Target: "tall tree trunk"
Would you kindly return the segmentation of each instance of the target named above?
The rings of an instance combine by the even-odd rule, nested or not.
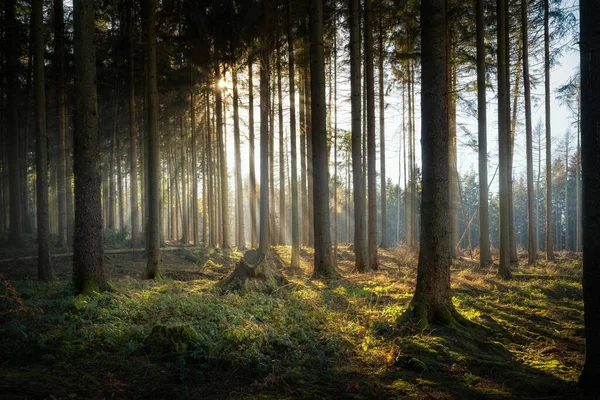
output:
[[[94,42],[95,15],[93,2],[82,0],[74,0],[74,30],[75,102],[74,165],[75,185],[75,210],[73,270],[75,289],[80,294],[108,290],[108,284],[104,275],[102,221],[100,190],[101,180],[99,172],[100,155],[96,83],[96,60]]]
[[[198,157],[197,159],[198,151],[198,141],[196,132],[196,116],[194,90],[194,85],[193,66],[190,58],[190,114],[191,136],[192,164],[191,176],[192,182],[192,206],[193,240],[194,246],[198,246],[200,242],[198,202]],[[203,196],[203,204],[205,199]]]
[[[577,108],[577,142],[576,182],[576,252],[582,252],[582,238],[581,201],[582,201],[581,194],[581,154],[580,139],[581,109],[581,85],[578,89]]]
[[[128,86],[129,94],[128,98],[129,114],[129,149],[130,171],[130,178],[131,196],[130,200],[131,226],[131,243],[133,249],[139,247],[140,235],[140,228],[138,204],[138,181],[137,158],[137,131],[135,109],[136,111],[135,92],[134,44],[133,19],[133,0],[128,0],[126,7],[127,29],[128,70]]]
[[[380,246],[384,249],[388,248],[387,227],[387,198],[385,163],[385,104],[384,81],[384,57],[385,53],[383,37],[384,36],[383,27],[383,19],[384,15],[383,11],[382,2],[380,2],[379,25],[379,56],[378,61],[379,89],[379,113],[380,147],[380,171],[381,193],[381,242]]]
[[[268,254],[270,250],[269,215],[269,124],[270,104],[268,82],[270,75],[269,67],[270,63],[270,56],[267,39],[263,38],[260,61],[260,173],[260,221],[259,248],[264,254]]]
[[[486,86],[485,41],[484,10],[483,0],[476,0],[477,44],[477,68],[478,122],[478,136],[479,150],[478,154],[479,168],[479,213],[480,267],[482,268],[492,264],[492,259],[490,247],[489,229],[488,194],[487,149],[487,131]]]
[[[182,189],[181,193],[182,201],[181,208],[182,230],[181,242],[185,244],[189,243],[188,214],[187,200],[187,196],[188,190],[187,191],[186,156],[186,138],[183,120],[183,114],[180,115],[181,153],[181,159],[180,161]]]
[[[551,141],[550,99],[550,63],[549,40],[549,0],[544,0],[544,65],[545,87],[545,120],[546,142],[546,250],[547,260],[554,261],[554,256],[552,234],[552,164]]]
[[[526,132],[526,148],[527,170],[527,193],[528,227],[528,264],[531,265],[535,263],[537,258],[537,248],[535,228],[536,226],[536,220],[534,210],[533,164],[533,149],[532,126],[530,83],[529,69],[528,28],[528,5],[527,0],[521,0],[522,41],[523,75],[523,80],[525,100]]]
[[[600,2],[592,0],[581,0],[580,5],[580,19],[581,23],[580,46],[581,86],[581,126],[583,203],[582,207],[583,227],[583,291],[585,332],[586,340],[585,361],[578,385],[583,389],[583,398],[592,399],[600,397],[600,338],[598,334],[600,327],[600,266],[600,218],[598,205],[600,201],[600,148],[600,29]]]
[[[509,175],[508,166],[510,154],[509,138],[510,134],[508,121],[507,98],[507,81],[508,79],[506,65],[508,61],[506,55],[506,27],[507,0],[497,0],[497,15],[498,23],[497,32],[498,46],[497,53],[498,61],[498,125],[499,159],[500,218],[500,256],[499,273],[502,278],[507,279],[511,278],[510,261],[509,212]]]
[[[368,175],[368,262],[370,270],[378,270],[377,242],[377,210],[376,187],[376,155],[375,132],[374,68],[373,67],[373,34],[372,19],[373,15],[372,6],[372,0],[365,0],[364,25],[364,34],[366,82],[367,116],[367,141]]]
[[[258,245],[257,229],[256,210],[257,205],[256,202],[256,188],[255,165],[254,124],[254,108],[253,85],[252,76],[253,78],[252,65],[253,63],[251,58],[249,58],[248,63],[249,89],[249,133],[248,131],[249,139],[249,171],[250,169],[249,178],[249,192],[250,214],[250,219],[251,247],[255,249]]]
[[[10,221],[8,238],[9,244],[19,247],[23,245],[23,229],[21,203],[21,187],[19,163],[18,107],[18,79],[7,79],[6,102],[6,135],[8,139],[9,200],[10,216],[9,221]],[[6,67],[5,71],[6,77],[16,77],[18,64],[18,51],[17,47],[18,39],[18,28],[15,14],[16,0],[5,0],[6,40]]]
[[[269,212],[270,220],[270,239],[272,245],[278,245],[278,238],[276,225],[275,204],[275,175],[274,168],[275,152],[274,148],[275,130],[275,91],[276,87],[274,83],[275,79],[274,73],[275,69],[270,66],[269,85],[270,97],[269,126],[269,195],[270,203],[269,207],[270,213]]]
[[[448,167],[449,183],[449,202],[450,224],[450,256],[454,258],[460,245],[459,240],[459,207],[458,202],[459,198],[458,187],[457,152],[456,135],[456,110],[455,77],[456,69],[454,57],[454,30],[449,22],[447,28],[448,45],[447,48],[447,67],[446,67],[448,91],[448,145],[449,169]]]
[[[338,242],[339,238],[338,231],[338,189],[339,185],[338,166],[338,136],[337,113],[337,12],[334,17],[333,46],[333,51],[331,63],[332,63],[331,67],[333,70],[333,94],[334,98],[333,103],[334,125],[333,130],[334,152],[334,206],[333,204],[334,216],[334,264],[337,268],[338,262]]]
[[[43,0],[34,0],[32,4],[34,60],[35,121],[36,143],[36,156],[37,214],[38,267],[38,279],[43,280],[48,280],[52,278],[52,270],[49,247],[49,221],[48,198],[48,156],[47,152],[48,142],[46,127],[45,71],[44,52],[45,48],[44,39],[43,8]]]
[[[567,131],[565,139],[565,188],[564,192],[565,208],[565,228],[564,226],[565,235],[564,250],[570,250],[569,243],[569,207],[568,184],[568,177],[569,155],[569,133],[571,132]]]
[[[279,141],[279,223],[279,245],[286,245],[286,240],[285,189],[285,163],[284,140],[283,117],[282,85],[280,47],[278,44],[277,51],[277,80],[278,102]]]
[[[288,57],[290,112],[291,172],[292,206],[292,218],[291,222],[292,242],[291,268],[299,268],[300,229],[299,223],[297,169],[296,129],[296,111],[295,88],[294,42],[293,37],[292,0],[287,0],[287,7],[288,29],[287,33],[289,58]]]
[[[118,194],[118,214],[119,218],[118,229],[121,230],[125,228],[124,221],[124,191],[122,174],[121,161],[121,151],[120,140],[117,140],[116,153],[117,178]]]
[[[313,278],[318,278],[339,275],[332,260],[329,206],[329,173],[328,169],[325,82],[323,26],[323,0],[312,0],[310,11],[310,36],[311,108],[311,132],[313,152],[312,156],[312,167],[314,187],[313,203],[314,217],[313,223],[314,231],[314,244],[315,248]]]
[[[305,98],[306,138],[306,153],[307,181],[308,197],[307,202],[308,212],[307,216],[308,234],[308,245],[314,248],[314,174],[313,153],[312,118],[312,92],[311,94],[312,85],[311,80],[312,76],[309,77],[309,69],[308,65],[309,61],[307,57],[304,70]]]
[[[162,279],[160,268],[160,228],[161,224],[159,212],[160,196],[160,151],[158,125],[158,99],[156,53],[155,0],[144,0],[145,16],[147,23],[147,69],[146,84],[148,88],[147,124],[148,128],[147,140],[148,146],[148,158],[147,162],[148,176],[148,241],[146,245],[148,250],[148,260],[145,273],[145,277],[149,279]]]
[[[221,242],[221,249],[230,249],[229,238],[228,190],[227,173],[227,161],[225,155],[225,145],[223,135],[223,104],[221,90],[216,90],[215,93],[216,114],[217,124],[216,128],[217,140],[217,144],[220,161],[220,183],[221,227],[222,231]],[[215,72],[216,72],[215,80],[218,81],[221,76],[219,65],[217,63]]]
[[[302,245],[308,245],[308,209],[307,186],[307,180],[306,173],[307,169],[306,160],[306,117],[305,110],[306,98],[305,87],[303,82],[303,78],[301,73],[299,86],[300,106],[299,116],[300,120],[300,147],[301,169],[301,201],[302,215],[301,228]]]
[[[66,181],[67,177],[66,170],[67,157],[66,144],[67,117],[66,112],[66,104],[64,84],[64,9],[62,0],[54,0],[54,44],[55,56],[54,60],[56,87],[57,117],[57,124],[58,170],[57,183],[58,197],[57,201],[58,205],[58,249],[65,251],[68,246],[68,229],[67,214]]]
[[[239,117],[238,102],[239,104],[238,93],[238,85],[237,68],[234,67],[232,74],[233,86],[233,123],[234,121],[235,161],[236,195],[237,221],[236,221],[238,228],[236,242],[238,250],[245,250],[244,220],[243,197],[242,174],[241,160],[240,139]]]
[[[366,235],[364,223],[365,207],[365,198],[362,169],[361,127],[361,45],[359,36],[360,26],[360,21],[359,17],[360,9],[360,4],[359,0],[349,0],[350,38],[350,62],[351,108],[351,134],[354,206],[354,237],[355,269],[359,272],[366,272],[368,267],[367,260],[367,250]]]
[[[448,171],[449,166],[448,153],[448,129],[447,112],[448,102],[446,64],[447,48],[446,25],[446,9],[444,0],[423,0],[421,5],[422,83],[421,119],[423,174],[422,197],[422,228],[419,248],[427,250],[419,252],[419,259],[416,290],[406,315],[415,319],[422,327],[431,323],[454,324],[457,313],[452,303],[450,285],[450,251]]]

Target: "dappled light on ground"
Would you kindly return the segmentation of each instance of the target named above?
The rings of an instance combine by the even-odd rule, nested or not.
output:
[[[460,313],[476,324],[467,328],[435,326],[425,330],[396,323],[412,298],[416,277],[416,254],[406,249],[380,250],[381,271],[359,275],[353,271],[352,250],[341,244],[338,262],[343,278],[325,281],[308,280],[312,270],[312,249],[302,247],[300,268],[289,271],[290,247],[274,247],[272,258],[289,282],[272,293],[223,293],[214,286],[232,270],[241,253],[188,247],[162,252],[165,281],[140,280],[145,262],[142,251],[106,255],[107,271],[114,291],[98,295],[73,297],[70,284],[70,258],[56,258],[57,281],[47,283],[35,281],[35,260],[0,263],[0,334],[4,338],[0,345],[0,388],[14,398],[28,397],[143,398],[203,397],[212,398],[339,398],[536,398],[549,393],[555,398],[574,398],[577,394],[575,383],[583,362],[583,320],[580,258],[569,253],[559,254],[557,263],[515,268],[515,279],[507,282],[496,277],[496,267],[479,271],[477,261],[466,257],[455,260],[452,270],[453,301]]]

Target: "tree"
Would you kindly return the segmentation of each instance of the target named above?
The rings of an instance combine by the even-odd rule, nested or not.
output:
[[[435,322],[448,325],[454,323],[458,314],[452,303],[450,284],[450,265],[449,194],[448,190],[449,182],[448,130],[447,115],[448,102],[446,65],[447,57],[446,5],[444,0],[423,0],[421,4],[421,31],[422,95],[421,106],[422,158],[423,162],[422,181],[421,219],[422,223],[416,290],[405,316],[416,319],[421,327]]]
[[[220,161],[220,174],[221,204],[221,222],[222,234],[221,249],[230,249],[229,238],[229,216],[228,187],[227,166],[227,162],[225,154],[225,142],[223,136],[223,105],[221,88],[217,87],[215,91],[216,118],[217,122],[216,129],[218,154]],[[221,74],[218,62],[215,67],[215,77],[217,81],[221,78]]]
[[[266,38],[263,38],[261,43],[260,62],[260,203],[259,226],[259,249],[264,255],[269,254],[270,249],[269,204],[269,112],[270,104],[268,82],[270,74],[269,68],[270,62],[270,53],[269,44]],[[267,26],[268,24],[268,15],[267,17]]]
[[[537,247],[535,231],[536,221],[534,210],[533,164],[533,143],[530,88],[529,65],[529,51],[528,28],[528,6],[527,0],[521,0],[522,39],[523,63],[523,79],[525,99],[526,131],[526,147],[527,169],[527,199],[528,221],[528,264],[535,264],[537,257]]]
[[[311,96],[311,129],[313,153],[312,158],[312,170],[313,176],[314,244],[315,248],[313,278],[331,277],[338,274],[332,259],[330,228],[329,203],[329,181],[327,143],[324,54],[323,35],[323,0],[312,0],[310,11],[310,48]]]
[[[500,203],[500,254],[499,273],[502,278],[507,279],[511,278],[510,263],[510,240],[509,231],[510,227],[509,206],[509,178],[510,136],[508,118],[508,77],[506,65],[508,61],[506,49],[507,45],[506,38],[506,22],[507,4],[506,0],[497,0],[497,35],[498,45],[497,49],[498,67],[498,130],[499,152],[499,181]]]
[[[146,82],[148,93],[148,102],[146,112],[148,130],[147,135],[148,158],[146,163],[148,171],[148,238],[147,247],[148,259],[145,272],[146,279],[162,279],[160,268],[160,212],[159,208],[160,198],[160,151],[158,125],[158,99],[156,53],[155,0],[144,0],[143,4],[147,26],[146,38],[147,44],[147,71]]]
[[[289,72],[290,120],[290,135],[291,157],[291,177],[292,199],[292,243],[291,268],[299,268],[299,254],[300,240],[299,223],[298,200],[297,167],[296,130],[295,74],[294,55],[292,20],[292,0],[288,0],[287,3],[288,30],[287,35],[288,42],[289,64],[288,68]]]
[[[131,244],[133,248],[139,247],[140,233],[140,228],[138,204],[138,200],[137,141],[136,109],[135,92],[134,44],[133,15],[133,0],[128,0],[126,6],[127,44],[127,51],[128,59],[127,63],[128,69],[127,73],[129,95],[128,98],[129,148],[130,170],[130,182],[131,192],[130,196],[131,232]]]
[[[38,279],[43,280],[50,280],[52,276],[52,271],[49,247],[49,222],[48,199],[48,156],[47,152],[48,142],[46,127],[45,71],[44,48],[43,0],[34,0],[32,4],[34,58],[34,78],[36,153],[37,224],[38,256]],[[64,227],[66,232],[66,213]]]
[[[238,217],[236,222],[238,225],[236,242],[239,250],[245,250],[244,222],[242,174],[241,163],[240,136],[238,102],[239,104],[237,67],[232,73],[233,87],[234,135],[235,149],[234,147],[235,157],[235,173],[236,185],[235,189],[236,195],[236,208]]]
[[[582,207],[583,229],[583,290],[586,345],[584,366],[579,381],[585,398],[593,399],[600,397],[600,337],[598,333],[600,329],[600,271],[597,267],[600,263],[600,211],[598,207],[600,200],[600,155],[598,151],[600,145],[600,2],[592,0],[581,0],[580,5],[580,19],[581,23],[580,44],[581,86],[581,113],[582,177],[583,203]]]
[[[388,247],[387,230],[387,224],[386,185],[385,162],[385,103],[384,80],[384,56],[385,52],[384,45],[383,18],[383,2],[380,0],[379,29],[379,55],[378,62],[379,106],[380,143],[380,164],[381,200],[381,229],[382,233],[381,240],[381,247],[385,249]]]
[[[352,160],[353,177],[354,217],[355,224],[354,235],[355,269],[359,272],[366,272],[367,268],[366,259],[366,241],[364,221],[365,209],[365,203],[362,167],[361,139],[361,61],[359,32],[360,28],[359,12],[360,12],[359,0],[349,0],[350,50],[350,70],[351,100]]]
[[[248,73],[249,81],[248,85],[249,89],[249,112],[248,126],[249,148],[249,187],[250,219],[251,247],[255,249],[258,245],[256,214],[256,187],[255,164],[254,127],[254,108],[253,85],[253,75],[252,66],[253,62],[251,58],[248,59]]]
[[[485,267],[492,264],[492,260],[490,247],[489,230],[488,195],[487,158],[487,123],[486,100],[486,78],[485,45],[484,8],[483,0],[476,0],[476,30],[477,52],[477,86],[478,108],[478,141],[479,149],[478,153],[479,171],[479,213],[480,267]]]
[[[364,25],[364,35],[366,83],[367,117],[367,133],[368,186],[368,264],[370,269],[374,270],[378,270],[377,249],[377,210],[376,187],[376,160],[375,129],[374,79],[373,57],[372,6],[372,0],[365,0]]]
[[[6,92],[6,134],[8,137],[9,198],[9,203],[10,213],[9,218],[10,222],[8,239],[10,244],[17,246],[23,246],[23,229],[21,203],[20,197],[21,189],[21,183],[19,179],[19,155],[18,112],[18,101],[17,97],[18,85],[17,73],[18,59],[17,41],[18,33],[18,27],[15,15],[16,0],[5,0],[5,15],[6,25],[5,29],[6,45],[6,60],[5,77],[16,77],[12,79],[7,79]]]
[[[54,0],[54,61],[56,85],[57,117],[57,145],[58,149],[57,172],[57,186],[58,220],[59,224],[58,229],[58,248],[64,250],[68,247],[68,234],[66,184],[67,176],[67,170],[66,166],[67,160],[66,142],[67,120],[64,81],[64,9],[62,0]]]
[[[545,88],[545,118],[546,140],[546,197],[547,201],[546,208],[546,249],[547,259],[550,261],[554,260],[553,244],[552,237],[552,209],[551,205],[552,193],[552,170],[551,137],[550,106],[550,62],[549,39],[549,0],[544,0],[544,66]]]
[[[104,273],[103,255],[102,217],[100,195],[101,178],[99,173],[100,155],[96,83],[96,59],[94,41],[95,16],[93,3],[85,0],[74,0],[74,55],[75,77],[75,122],[74,147],[75,205],[75,218],[73,252],[73,276],[76,293],[87,293],[107,290],[108,286]]]

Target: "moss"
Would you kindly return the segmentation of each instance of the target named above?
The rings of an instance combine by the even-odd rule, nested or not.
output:
[[[194,343],[198,343],[200,338],[197,332],[191,327],[187,325],[176,325],[172,326],[160,325],[153,326],[149,335],[144,340],[144,346],[148,349],[151,354],[158,355],[162,355],[174,353],[182,353],[188,351]]]

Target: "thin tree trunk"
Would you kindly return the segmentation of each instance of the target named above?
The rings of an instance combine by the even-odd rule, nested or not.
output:
[[[129,95],[128,99],[129,111],[129,142],[130,180],[131,194],[130,203],[132,248],[139,248],[140,234],[140,228],[138,204],[138,193],[137,140],[137,131],[135,109],[136,111],[135,90],[134,46],[133,17],[133,0],[128,0],[126,5],[127,31],[128,69],[128,83]]]
[[[21,187],[19,163],[18,107],[18,79],[7,79],[6,102],[7,104],[6,133],[8,140],[9,200],[10,216],[9,221],[10,221],[8,238],[9,244],[19,247],[23,246],[23,231],[21,201]],[[13,77],[17,75],[18,61],[17,45],[18,30],[17,21],[15,15],[16,0],[5,0],[5,7],[6,33],[6,67],[5,71],[6,77]]]
[[[37,210],[38,271],[38,278],[43,281],[52,279],[52,270],[49,246],[49,221],[48,198],[48,156],[47,152],[48,142],[46,127],[45,71],[44,54],[45,45],[44,43],[43,0],[34,0],[32,4],[34,60],[35,80],[34,78],[35,106],[36,160]]]
[[[270,253],[269,212],[269,124],[270,104],[268,82],[270,75],[269,67],[270,63],[270,57],[267,39],[263,38],[260,61],[260,173],[260,222],[259,245],[260,251],[266,255]]]
[[[257,229],[256,210],[256,188],[255,165],[254,125],[254,108],[253,85],[252,59],[249,58],[248,63],[249,89],[249,133],[248,131],[249,139],[249,187],[250,219],[251,247],[255,249],[258,245]]]
[[[507,279],[511,278],[510,262],[509,211],[509,185],[508,166],[510,154],[509,141],[509,131],[507,101],[507,70],[505,66],[508,61],[506,55],[506,22],[507,4],[506,0],[497,0],[497,14],[498,24],[497,31],[498,47],[497,51],[498,63],[498,122],[499,159],[500,209],[500,224],[499,228],[500,232],[500,256],[499,273],[502,278]]]
[[[299,268],[300,229],[299,222],[297,172],[296,126],[295,78],[294,51],[293,40],[292,0],[288,0],[287,3],[288,32],[287,32],[289,59],[288,63],[289,77],[290,127],[291,155],[291,178],[292,200],[292,243],[291,268]]]
[[[544,0],[544,65],[545,87],[545,120],[546,142],[546,250],[547,260],[554,261],[554,256],[552,236],[552,174],[551,131],[550,108],[550,65],[549,42],[549,0]]]
[[[379,18],[379,62],[378,66],[379,84],[379,117],[380,139],[380,171],[381,193],[381,248],[385,249],[388,248],[387,227],[387,197],[385,163],[385,104],[384,81],[384,57],[385,53],[383,39],[384,34],[383,29],[383,20],[384,14],[382,9],[380,9]],[[380,7],[382,7],[382,3],[380,3]]]
[[[477,0],[476,4],[477,34],[477,59],[478,113],[479,173],[479,229],[480,267],[483,268],[492,264],[492,259],[490,247],[489,230],[488,193],[487,136],[486,84],[485,42],[484,9],[483,0]]]
[[[449,205],[451,238],[450,243],[450,255],[454,258],[457,254],[457,250],[460,246],[459,239],[459,208],[458,203],[459,199],[458,190],[457,153],[456,134],[456,109],[455,78],[456,68],[454,58],[454,31],[449,23],[447,26],[448,45],[447,50],[447,63],[446,74],[447,72],[448,98],[448,143],[449,169],[448,167],[449,183]]]
[[[68,229],[67,214],[66,181],[67,177],[66,170],[67,157],[66,144],[67,117],[66,112],[66,104],[64,84],[64,9],[62,0],[54,0],[54,44],[55,56],[54,60],[56,85],[57,119],[57,136],[58,158],[57,162],[58,166],[57,186],[58,194],[58,220],[59,224],[58,229],[58,249],[65,251],[68,246]]]
[[[306,137],[306,155],[308,199],[307,198],[308,216],[307,220],[308,230],[308,245],[314,247],[314,181],[313,146],[312,123],[312,101],[311,84],[312,74],[309,78],[308,60],[307,59],[304,70],[305,80],[304,78],[305,90],[305,99]]]
[[[377,210],[376,187],[376,155],[375,132],[375,108],[373,54],[374,52],[372,19],[373,15],[372,6],[372,0],[365,0],[364,25],[366,75],[365,78],[366,84],[367,114],[367,141],[368,175],[368,262],[370,270],[378,270],[377,240]]]
[[[523,65],[523,80],[525,100],[526,132],[526,148],[527,170],[527,199],[528,221],[528,264],[531,265],[535,263],[537,258],[537,248],[535,228],[536,226],[536,220],[534,210],[533,164],[533,149],[532,126],[530,83],[529,68],[528,13],[528,5],[527,0],[521,0],[522,39]]]
[[[148,131],[147,139],[148,151],[147,167],[148,171],[148,230],[148,260],[145,273],[145,277],[149,279],[161,279],[160,262],[160,228],[161,224],[159,215],[161,174],[160,173],[160,148],[158,130],[158,99],[156,53],[155,0],[144,0],[145,16],[147,23],[147,69],[146,84],[148,88],[148,105],[147,109]]]
[[[215,97],[217,125],[216,129],[217,139],[217,143],[220,161],[220,178],[221,224],[222,234],[221,249],[230,249],[229,238],[228,192],[227,171],[227,161],[225,155],[225,145],[223,135],[223,109],[222,95],[220,90],[215,90]],[[215,79],[217,80],[221,78],[219,65],[217,63],[216,68],[216,75]]]
[[[245,250],[244,220],[243,197],[242,174],[241,160],[240,139],[239,116],[238,105],[239,101],[238,96],[238,85],[237,68],[232,72],[233,88],[233,123],[234,121],[235,161],[236,195],[236,203],[237,217],[236,221],[238,228],[236,242],[238,250]]]
[[[182,201],[181,207],[182,227],[182,231],[181,242],[185,244],[189,243],[188,215],[187,198],[188,188],[187,190],[186,157],[186,147],[185,143],[187,142],[185,135],[185,132],[183,120],[183,113],[180,117],[181,151],[181,158],[180,162],[181,168],[181,176],[182,190],[181,195]]]
[[[299,113],[300,123],[300,141],[301,175],[301,201],[302,215],[301,228],[302,245],[308,245],[308,210],[307,187],[307,180],[306,173],[307,169],[306,160],[306,120],[305,107],[306,101],[305,99],[306,95],[302,75],[300,75],[299,93],[300,99],[300,109]]]
[[[576,180],[576,252],[582,252],[582,230],[581,207],[582,203],[581,192],[581,153],[580,140],[581,98],[581,85],[578,89],[577,108],[577,137]]]
[[[277,82],[278,100],[279,144],[279,223],[279,245],[286,245],[286,232],[285,199],[285,162],[284,141],[283,118],[282,84],[281,69],[281,64],[280,45],[277,48]]]
[[[359,36],[360,26],[360,21],[359,17],[360,9],[360,4],[359,0],[349,0],[350,38],[350,70],[351,100],[351,137],[352,157],[353,179],[354,211],[354,237],[355,269],[359,272],[366,272],[368,268],[367,259],[367,250],[366,235],[364,223],[365,207],[365,198],[362,168],[361,137],[361,45]]]

